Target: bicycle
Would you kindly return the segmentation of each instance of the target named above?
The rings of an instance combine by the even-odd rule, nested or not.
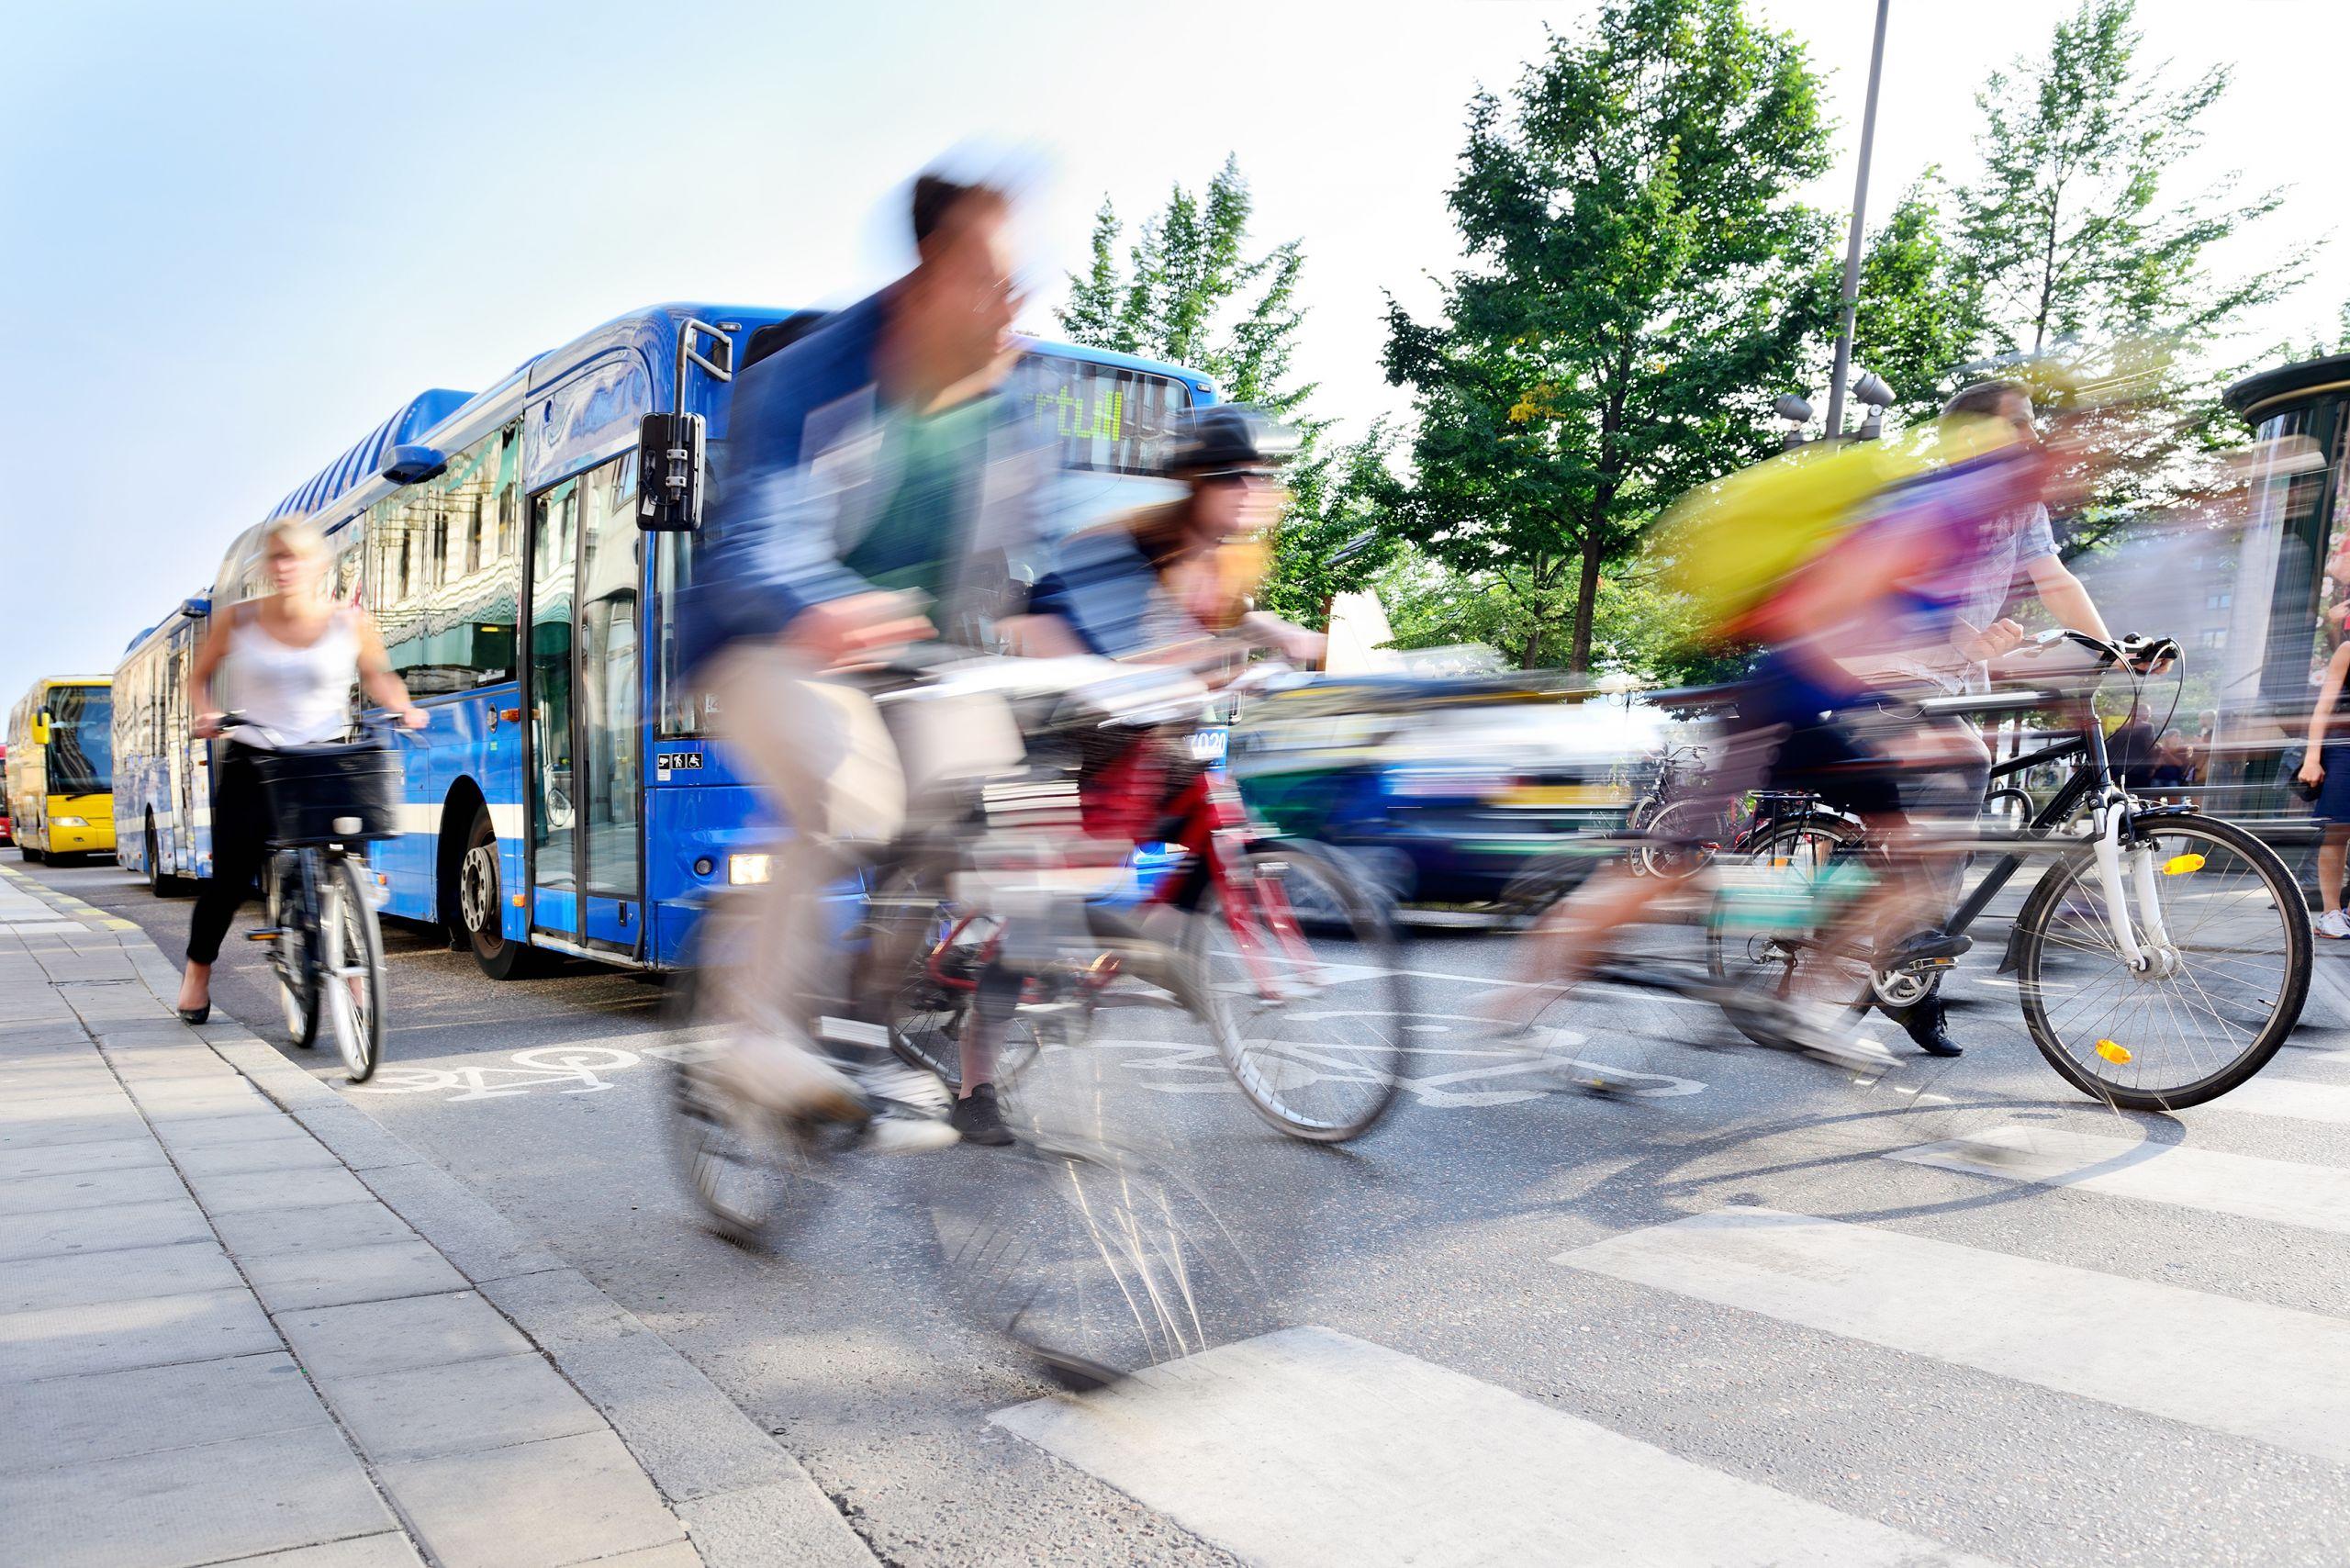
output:
[[[266,943],[287,1031],[297,1047],[314,1047],[322,1024],[331,1030],[349,1081],[364,1082],[373,1075],[381,1058],[384,1036],[385,959],[373,878],[365,859],[365,844],[396,835],[397,758],[380,731],[352,744],[255,749],[252,759],[269,806],[271,857],[264,871],[265,925],[250,938]],[[223,714],[224,729],[249,722],[241,714]]]
[[[2233,1090],[2267,1064],[2299,1019],[2310,986],[2313,943],[2306,902],[2285,862],[2248,831],[2182,805],[2154,805],[2129,794],[2113,777],[2101,726],[2084,702],[2079,734],[1997,767],[1996,778],[2059,760],[2073,764],[2065,784],[2011,836],[2006,852],[1942,926],[1964,935],[2033,852],[2055,857],[2020,906],[2002,968],[2015,970],[2027,1030],[2043,1058],[2076,1089],[2123,1109],[2166,1111],[2199,1104]],[[1874,1003],[1897,1010],[1922,1001],[1951,965],[1947,958],[1881,969],[1871,954],[1833,946],[1819,935],[1837,882],[1853,887],[1880,850],[1863,834],[1830,831],[1809,818],[1766,823],[1749,838],[1750,851],[1785,918],[1748,921],[1734,891],[1707,921],[1708,970],[1727,982],[1822,999],[1857,1017]],[[2027,644],[2035,655],[2069,642],[2095,655],[2100,671],[2141,667],[2180,656],[2167,638],[2126,647],[2062,628]],[[1921,717],[2042,711],[2057,700],[2047,691],[1933,699],[1917,705]]]

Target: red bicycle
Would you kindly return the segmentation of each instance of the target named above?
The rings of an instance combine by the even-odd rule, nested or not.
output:
[[[1256,1112],[1285,1134],[1310,1141],[1344,1142],[1370,1129],[1391,1104],[1409,1060],[1404,1024],[1412,1005],[1385,896],[1330,846],[1276,835],[1249,814],[1215,747],[1198,743],[1222,731],[1174,724],[1094,732],[1059,768],[1058,806],[1032,774],[1013,808],[1027,817],[1009,853],[1001,840],[986,874],[973,876],[964,851],[904,857],[875,876],[867,903],[867,960],[882,965],[889,1038],[899,1057],[960,1088],[962,1036],[979,1015],[982,988],[1018,986],[1010,1042],[998,1047],[996,1077],[1008,1081],[1041,1049],[1088,1041],[1100,1006],[1117,988],[1161,994],[1207,1027],[1216,1057]],[[1140,846],[1125,864],[1087,863],[1072,844]],[[1046,886],[1064,893],[1058,917],[1005,906]]]

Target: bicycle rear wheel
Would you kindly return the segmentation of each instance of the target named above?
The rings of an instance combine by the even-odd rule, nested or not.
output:
[[[1870,1006],[1874,977],[1864,960],[1824,950],[1815,940],[1830,913],[1826,908],[1831,866],[1846,839],[1831,828],[1811,822],[1793,822],[1771,830],[1751,846],[1751,859],[1729,869],[1707,924],[1707,966],[1712,978],[1723,983],[1764,992],[1780,1001],[1844,1010],[1857,1022]],[[1732,1024],[1753,1043],[1775,1047],[1783,1042],[1764,1029],[1761,1017],[1733,1008],[1725,1010]]]
[[[2140,839],[2151,842],[2169,951],[2153,972],[2133,972],[2115,940],[2104,892],[2087,849],[2067,856],[2042,877],[2019,913],[2017,961],[2025,1021],[2035,1045],[2058,1073],[2087,1094],[2124,1109],[2166,1111],[2205,1103],[2242,1084],[2272,1058],[2300,1018],[2311,978],[2313,940],[2306,905],[2293,875],[2273,850],[2239,826],[2209,818],[2177,816],[2141,822]]]
[[[275,935],[269,947],[269,963],[276,981],[282,1018],[294,1046],[305,1048],[314,1046],[321,1019],[315,963],[317,889],[313,870],[315,852],[285,851],[272,857],[265,872],[264,902],[267,924]]]
[[[1002,923],[986,915],[967,921],[946,891],[954,862],[945,857],[918,858],[890,868],[876,878],[860,930],[864,944],[852,992],[867,1005],[881,1009],[891,1051],[908,1065],[934,1075],[952,1092],[962,1088],[961,1047],[965,1030],[976,1026],[978,991],[989,943],[1001,932]],[[1006,1083],[1035,1058],[1040,1043],[1034,1019],[1015,1014],[1007,1038],[995,1041],[994,1082]]]
[[[1185,935],[1190,957],[1179,999],[1209,1026],[1220,1055],[1252,1108],[1281,1131],[1309,1141],[1340,1142],[1366,1132],[1386,1111],[1410,1065],[1404,1029],[1413,1004],[1384,897],[1327,846],[1282,840],[1247,851],[1227,870],[1239,900],[1228,904],[1223,890],[1212,881]]]
[[[385,1027],[385,966],[381,933],[364,862],[346,857],[337,861],[322,898],[322,951],[318,980],[350,1082],[363,1082],[372,1076],[380,1058]]]

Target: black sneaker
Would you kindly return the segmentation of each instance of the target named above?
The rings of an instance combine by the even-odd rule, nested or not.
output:
[[[980,1084],[957,1101],[948,1118],[950,1126],[962,1136],[963,1141],[987,1147],[1011,1146],[1015,1140],[1002,1115],[995,1087],[991,1084]]]
[[[1948,934],[1934,928],[1912,934],[1897,943],[1890,951],[1882,955],[1878,967],[1880,970],[1895,970],[1916,965],[1953,960],[1971,950],[1973,944],[1971,937],[1964,934]]]
[[[1946,1012],[1939,993],[1931,993],[1907,1011],[1901,1021],[1905,1032],[1913,1044],[1928,1055],[1942,1058],[1954,1058],[1963,1055],[1963,1048],[1950,1038],[1946,1027]]]

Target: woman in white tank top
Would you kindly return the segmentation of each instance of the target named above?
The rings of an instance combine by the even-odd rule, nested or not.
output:
[[[253,752],[340,739],[352,725],[352,689],[357,685],[412,730],[428,722],[391,667],[373,620],[355,607],[338,606],[324,590],[328,559],[323,539],[305,521],[286,519],[269,529],[263,545],[272,593],[217,613],[189,674],[187,694],[197,738],[222,737],[225,708],[241,716],[219,749],[211,781],[213,871],[195,907],[178,1009],[183,1019],[200,1024],[209,1016],[209,974],[230,923],[265,862],[269,826]]]

